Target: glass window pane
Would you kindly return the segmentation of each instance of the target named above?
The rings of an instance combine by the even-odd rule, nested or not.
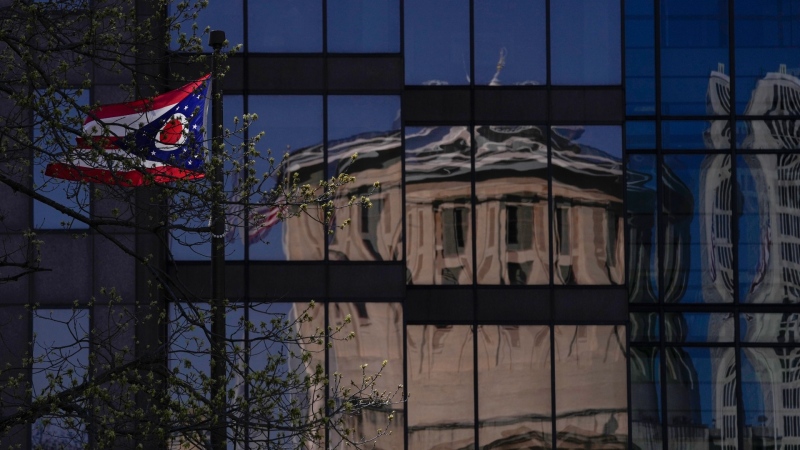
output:
[[[211,251],[210,234],[175,229],[170,231],[170,249],[172,257],[176,260],[209,260]],[[226,223],[227,231],[225,236],[226,252],[226,260],[240,260],[244,258],[244,246],[245,242],[242,215],[240,209],[234,205],[229,205],[227,213]],[[231,173],[234,160],[242,160],[242,150],[239,145],[243,142],[244,133],[240,131],[237,135],[233,135],[225,140],[226,162],[225,160],[226,188],[230,192],[236,184],[236,174]],[[243,96],[235,95],[225,95],[223,120],[225,129],[233,131],[238,130],[233,117],[241,118],[244,110]],[[208,219],[199,219],[193,213],[185,216],[179,213],[178,209],[181,200],[177,199],[173,205],[172,211],[177,213],[177,220],[175,224],[185,225],[191,228],[208,227]],[[188,215],[189,220],[184,219]]]
[[[800,312],[790,311],[792,312],[774,313],[744,313],[740,314],[739,318],[741,338],[742,342],[775,343],[796,343],[800,342]]]
[[[475,58],[475,84],[495,86],[499,85],[532,84],[546,84],[546,12],[544,0],[515,0],[500,2],[489,0],[475,0],[474,8],[475,34],[474,38]]]
[[[64,95],[56,93],[41,99],[49,109],[61,111],[63,115],[60,121],[54,122],[53,116],[43,117],[34,114],[33,143],[36,149],[41,150],[34,154],[33,169],[33,187],[37,193],[82,216],[88,218],[90,213],[90,189],[87,183],[60,179],[44,175],[46,165],[55,161],[63,152],[75,144],[74,138],[80,137],[64,130],[64,128],[55,128],[54,125],[75,129],[81,129],[85,115],[73,105],[73,101],[78,105],[89,106],[89,91],[84,91],[78,96],[76,91],[67,91]],[[89,226],[41,202],[33,200],[33,226],[38,229],[85,229]]]
[[[662,113],[669,115],[727,115],[724,108],[714,106],[714,102],[709,102],[716,96],[728,97],[724,102],[729,110],[730,95],[725,67],[729,67],[728,54],[729,37],[727,0],[718,0],[699,2],[688,0],[662,0],[661,5],[661,53]]]
[[[665,313],[665,325],[664,334],[666,342],[734,342],[734,316],[730,313],[687,313]]]
[[[671,303],[678,302],[701,303],[727,303],[733,301],[733,264],[731,224],[731,164],[729,155],[665,155],[663,171],[664,184],[663,216],[666,221],[664,243],[664,301]]]
[[[677,348],[666,348],[666,365],[672,369],[666,370],[667,398],[667,420],[669,428],[670,448],[684,448],[700,444],[707,445],[709,438],[716,448],[738,448],[735,352],[733,348]]]
[[[406,257],[409,282],[413,284],[471,284],[473,275],[472,265],[471,148],[471,137],[467,126],[439,127],[407,127],[405,133],[405,150],[406,220],[407,233]]]
[[[654,312],[632,312],[630,315],[630,336],[631,342],[658,342],[660,339],[660,331],[659,314]]]
[[[342,229],[334,229],[334,233],[329,238],[329,259],[334,260],[393,261],[402,259],[402,211],[401,166],[402,148],[399,124],[400,110],[400,99],[396,96],[330,96],[328,104],[328,177],[347,173],[355,177],[356,181],[345,186],[337,192],[336,205],[345,206],[351,197],[369,196],[372,206],[368,208],[355,206],[337,211],[332,221],[335,227],[350,217],[352,223]],[[351,157],[356,152],[358,156],[354,162]]]
[[[624,280],[624,227],[622,161],[622,145],[621,126],[553,126],[551,130],[552,154],[551,158],[553,211],[551,218],[553,226],[554,282],[558,284],[599,285],[622,284]]]
[[[555,353],[556,427],[558,448],[582,448],[587,449],[624,448],[628,435],[626,344],[624,326],[554,326]]]
[[[248,2],[248,52],[300,53],[317,52],[322,52],[322,3],[318,0],[294,0],[290,2],[278,0],[260,0]]]
[[[558,0],[550,3],[551,83],[559,85],[621,85],[621,13],[619,0],[596,0],[592,1],[574,0]]]
[[[742,199],[741,203],[739,250],[739,268],[740,272],[739,289],[741,301],[748,303],[792,303],[800,301],[800,208],[800,188],[800,154],[755,154],[738,157],[737,180]]]
[[[746,348],[741,351],[742,367],[742,391],[745,429],[752,432],[744,438],[751,448],[793,448],[800,443],[800,348]],[[752,445],[747,441],[752,439]]]
[[[405,0],[404,5],[404,30],[405,82],[410,85],[468,84],[470,71],[470,19],[469,2],[465,0],[438,0],[434,2],[425,0]]]
[[[693,150],[714,149],[727,150],[731,148],[731,136],[730,121],[725,120],[703,121],[689,121],[663,120],[661,129],[662,133],[661,142],[663,150]]]
[[[630,347],[630,354],[631,403],[632,443],[637,447],[643,449],[661,449],[664,435],[661,424],[661,409],[662,401],[659,351],[657,347]]]
[[[207,27],[211,30],[221,30],[225,32],[226,38],[230,43],[229,48],[244,43],[243,32],[243,0],[208,0],[208,4],[205,8],[199,9],[199,13],[196,19],[189,17],[197,10],[191,7],[185,11],[189,16],[178,16],[177,20],[182,24],[180,30],[172,30],[170,46],[173,49],[179,49],[178,39],[179,33],[184,33],[189,37],[195,34],[201,36]],[[208,35],[202,35],[202,46],[209,53],[211,49],[208,45]],[[170,14],[176,14],[176,3],[169,2]],[[192,30],[193,24],[197,24],[197,31]],[[193,5],[200,2],[188,2]]]
[[[328,52],[355,53],[382,53],[399,52],[400,48],[399,14],[400,10],[398,0],[347,0],[327,2],[328,39],[327,48]]]
[[[356,436],[367,436],[374,433],[379,428],[387,429],[387,416],[394,410],[394,419],[388,428],[393,434],[380,437],[380,448],[395,449],[403,448],[404,437],[405,405],[401,402],[404,391],[398,387],[403,384],[403,310],[400,303],[352,302],[330,303],[329,310],[329,325],[335,327],[343,325],[347,316],[351,316],[351,324],[344,326],[344,334],[355,332],[354,340],[347,342],[336,342],[329,352],[329,371],[341,373],[345,385],[349,386],[350,380],[357,382],[363,378],[361,364],[369,364],[365,370],[368,375],[381,374],[375,385],[376,390],[394,395],[392,399],[396,403],[364,409],[357,414],[346,419],[347,426],[354,427]],[[327,448],[342,448],[336,436],[331,432],[332,441]]]
[[[628,155],[626,193],[628,216],[629,237],[627,242],[629,259],[627,267],[628,273],[629,301],[633,303],[653,303],[658,301],[659,272],[658,265],[658,228],[656,171],[657,165],[655,155]]]
[[[475,159],[476,185],[477,268],[478,284],[524,285],[549,283],[548,193],[546,128],[534,126],[481,126],[476,129],[476,155]]]
[[[550,329],[546,326],[515,326],[485,325],[478,328],[478,375],[479,409],[478,413],[480,442],[478,448],[505,448],[506,443],[513,442],[515,448],[552,448],[552,418],[550,344]]]
[[[413,450],[424,450],[436,448],[448,448],[459,449],[474,446],[474,418],[473,333],[470,326],[462,325],[439,326],[435,325],[410,325],[406,327],[408,376],[408,390],[415,400],[408,403],[408,449]]]
[[[325,367],[325,346],[322,341],[316,342],[325,329],[325,306],[317,303],[312,309],[309,303],[265,303],[250,303],[247,313],[249,357],[247,370],[246,393],[250,402],[258,398],[257,406],[248,406],[250,413],[248,421],[250,428],[246,433],[251,446],[285,448],[297,443],[297,435],[288,430],[293,428],[294,422],[289,411],[294,407],[300,409],[301,421],[304,425],[314,411],[319,412],[323,406],[319,400],[313,397],[314,392],[323,392],[325,388],[318,384],[305,385],[303,380],[316,372],[318,367]],[[271,407],[267,407],[267,399],[271,400]],[[349,342],[340,344],[347,346]]]
[[[62,309],[58,310],[37,310],[33,312],[32,375],[32,399],[53,395],[88,381],[89,369],[89,342],[90,324],[89,311],[85,309]],[[44,414],[33,423],[31,430],[32,445],[37,448],[48,446],[55,448],[70,448],[74,445],[78,447],[88,444],[89,435],[79,407],[67,410],[57,409],[50,414]],[[86,401],[79,395],[75,400],[79,403]]]
[[[800,81],[797,77],[800,73],[796,55],[800,52],[800,33],[797,29],[797,24],[800,20],[800,3],[796,0],[735,0],[734,5],[735,22],[736,100],[736,109],[738,113],[757,115],[782,115],[787,108],[791,110],[788,114],[797,114],[800,110],[796,102],[792,107],[790,102],[775,102],[773,96],[788,98],[793,94],[796,99],[800,88]],[[777,86],[780,93],[772,91]]]
[[[653,0],[642,0],[635,2],[625,2],[625,72],[626,110],[628,115],[650,115],[655,114],[655,54],[654,7]]]
[[[643,150],[652,150],[656,149],[656,126],[655,122],[647,121],[627,121],[625,126],[626,130],[626,150],[633,150],[639,149]]]
[[[258,145],[260,156],[255,163],[256,173],[260,176],[270,171],[269,149],[277,164],[281,162],[285,153],[289,153],[287,171],[279,178],[298,175],[298,185],[308,184],[315,186],[325,178],[322,140],[323,136],[322,98],[318,96],[249,96],[249,112],[257,114],[259,119],[251,127],[251,136],[263,130],[264,134]],[[250,247],[250,258],[257,260],[323,260],[325,233],[321,222],[321,209],[309,204],[308,212],[284,221],[275,221],[276,212],[272,206],[265,206],[251,210],[247,240]],[[274,174],[263,186],[262,191],[268,191],[274,187],[276,180]]]
[[[741,121],[737,122],[737,147],[742,149],[751,150],[795,150],[800,149],[800,120],[784,119],[786,120],[763,120]],[[800,90],[798,90],[796,98],[800,101]],[[772,114],[775,112],[770,112],[767,114]]]

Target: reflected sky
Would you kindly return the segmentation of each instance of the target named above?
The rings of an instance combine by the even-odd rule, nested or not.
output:
[[[442,84],[461,85],[469,83],[471,58],[470,53],[470,45],[469,2],[465,0],[438,0],[433,2],[426,0],[408,0],[404,1],[405,77],[406,84],[418,85],[423,84]]]
[[[74,182],[45,176],[44,171],[47,164],[51,163],[56,155],[43,155],[34,159],[33,176],[33,181],[38,193],[84,216],[88,216],[89,210],[90,193],[88,184]],[[39,229],[85,229],[89,226],[41,202],[33,200],[33,225]],[[39,124],[40,119],[33,117],[37,124],[33,129],[33,138],[36,145],[49,151],[56,151],[51,144],[45,143],[43,139],[64,133],[53,130],[43,130]],[[56,95],[52,98],[57,102],[50,107],[62,110],[66,120],[78,120],[83,117],[82,113],[68,105]],[[84,90],[80,96],[67,90],[67,94],[72,96],[71,100],[77,104],[87,106],[90,100],[89,90]],[[71,139],[71,135],[67,135],[67,139]],[[75,143],[70,140],[69,145]],[[54,103],[48,100],[47,103]]]
[[[259,118],[252,127],[251,135],[263,131],[265,137],[258,143],[262,158],[255,163],[257,173],[264,173],[270,169],[266,157],[266,149],[271,149],[276,161],[280,161],[286,151],[291,154],[308,147],[321,144],[323,136],[322,96],[249,96],[249,111],[258,115]],[[265,233],[259,234],[250,247],[250,258],[258,260],[286,260],[288,256],[281,242],[281,237],[286,223],[280,221]],[[322,171],[321,147],[317,156],[306,152],[311,159],[303,163],[313,167],[318,166],[317,170]],[[290,156],[290,170],[295,170],[301,162],[296,156],[293,160]],[[274,179],[265,184],[265,190],[270,189],[274,184]],[[296,223],[303,219],[291,219]]]
[[[399,22],[400,8],[398,0],[342,0],[327,2],[328,40],[326,49],[330,52],[355,53],[385,53],[400,52],[400,33]]]

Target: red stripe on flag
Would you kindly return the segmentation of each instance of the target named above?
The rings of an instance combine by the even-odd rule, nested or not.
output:
[[[141,170],[123,171],[112,171],[107,169],[84,167],[59,162],[48,164],[44,175],[74,181],[80,181],[93,183],[110,184],[125,186],[140,186],[155,183],[166,183],[181,179],[186,180],[204,178],[204,173],[191,171],[172,166],[163,166]]]
[[[178,103],[191,94],[211,76],[207,75],[198,80],[190,83],[180,88],[157,96],[149,99],[142,99],[130,102],[116,104],[102,105],[91,111],[90,115],[86,118],[84,124],[88,123],[95,120],[100,120],[127,115],[138,114],[144,113],[148,111],[163,108]]]

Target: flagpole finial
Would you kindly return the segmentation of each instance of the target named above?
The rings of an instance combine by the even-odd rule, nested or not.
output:
[[[219,49],[223,46],[226,39],[225,36],[225,32],[221,30],[214,30],[210,32],[209,41],[209,46],[215,49]]]

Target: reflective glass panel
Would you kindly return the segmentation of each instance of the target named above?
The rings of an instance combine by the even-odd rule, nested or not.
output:
[[[661,5],[661,22],[660,26],[661,62],[662,113],[669,115],[726,115],[730,110],[730,98],[729,79],[725,68],[729,66],[728,55],[729,36],[728,21],[728,0],[717,0],[698,2],[691,0],[662,0]]]
[[[237,128],[234,117],[241,119],[244,109],[244,96],[232,95],[225,95],[223,119],[225,128],[235,134],[225,139],[225,150],[226,154],[225,169],[225,183],[229,193],[228,197],[231,202],[241,203],[232,195],[232,188],[237,185],[239,174],[233,173],[234,161],[243,161],[243,152],[239,145],[244,141],[244,131]],[[176,260],[209,260],[211,251],[211,234],[175,229],[170,231],[170,248],[171,256]],[[227,206],[226,217],[225,251],[227,260],[240,260],[244,258],[245,234],[242,208],[238,205],[231,204]],[[179,195],[173,202],[170,209],[176,218],[175,224],[191,228],[208,227],[208,217],[197,218],[196,214],[182,214],[180,209],[184,207],[190,207],[193,203],[188,200],[195,197],[184,197]]]
[[[659,272],[658,267],[658,228],[656,171],[657,165],[655,155],[629,155],[627,166],[627,181],[626,188],[628,216],[628,273],[629,301],[633,303],[653,303],[658,301]]]
[[[533,126],[479,126],[475,132],[476,145],[475,168],[476,189],[477,277],[480,284],[528,285],[549,283],[548,193],[546,128]]]
[[[796,343],[800,342],[800,312],[794,311],[781,313],[741,313],[739,316],[741,339],[744,342],[783,343]]]
[[[734,342],[734,317],[732,313],[665,313],[664,335],[667,342]]]
[[[225,31],[226,38],[229,42],[229,48],[244,43],[243,34],[243,0],[208,0],[208,4],[203,8],[194,8],[199,2],[188,2],[191,6],[181,15],[177,15],[176,2],[168,3],[171,14],[176,15],[176,19],[181,25],[180,30],[172,30],[170,48],[179,49],[178,39],[180,34],[185,33],[189,38],[195,34],[201,37],[203,48],[207,51],[212,51],[208,44],[208,35],[203,35],[204,29]],[[190,16],[199,11],[196,20]],[[194,24],[198,25],[196,31],[192,30]]]
[[[654,312],[632,312],[630,315],[630,336],[631,342],[658,342],[660,339],[660,327],[659,314]]]
[[[550,345],[550,329],[546,326],[515,326],[485,325],[479,327],[476,337],[478,341],[479,423],[480,448],[512,448],[509,443],[513,442],[514,448],[550,448],[552,444],[552,423]]]
[[[295,434],[286,430],[292,428],[291,408],[297,408],[300,412],[300,419],[303,423],[311,417],[312,411],[320,411],[324,406],[324,386],[313,381],[314,373],[322,372],[325,365],[325,345],[321,337],[325,329],[325,305],[317,304],[312,308],[309,303],[264,303],[250,303],[247,313],[247,343],[249,350],[246,371],[246,393],[248,402],[257,399],[261,404],[256,407],[249,406],[250,416],[247,421],[250,427],[246,434],[251,446],[287,448],[297,441]],[[304,379],[309,379],[309,384],[305,384]],[[360,375],[354,381],[359,383]],[[351,343],[340,343],[346,346]],[[345,382],[349,384],[350,377]]]
[[[261,156],[255,162],[256,175],[260,177],[270,172],[269,151],[275,159],[275,168],[283,168],[266,179],[261,192],[268,192],[278,182],[297,179],[297,185],[310,184],[315,187],[325,176],[322,139],[323,120],[322,113],[322,98],[318,96],[249,96],[249,110],[260,118],[251,127],[250,136],[262,131],[266,133],[257,145]],[[277,220],[277,211],[262,198],[256,198],[253,202],[261,202],[263,206],[251,208],[247,241],[250,246],[250,258],[258,260],[323,260],[324,254],[325,233],[321,222],[323,211],[316,205],[309,205],[306,212],[290,208],[285,214],[300,214],[283,221]],[[290,156],[281,164],[287,152]]]
[[[738,157],[737,180],[742,199],[739,220],[740,231],[739,247],[739,291],[741,301],[748,303],[794,303],[800,301],[800,154],[750,154]]]
[[[400,48],[400,42],[399,19],[400,9],[398,0],[347,0],[327,2],[328,37],[327,48],[328,52],[353,53],[379,53],[398,52]]]
[[[621,19],[620,2],[616,0],[596,0],[587,2],[582,0],[558,0],[550,3],[550,25],[551,83],[559,85],[621,85]]]
[[[89,104],[89,91],[84,91],[80,96],[74,91],[67,90],[65,94],[56,93],[37,99],[45,103],[46,107],[61,113],[63,118],[59,124],[66,128],[53,128],[55,123],[53,117],[42,118],[34,113],[33,136],[33,144],[38,151],[34,153],[33,166],[33,187],[37,193],[82,216],[88,218],[90,211],[90,191],[88,183],[59,179],[44,174],[47,165],[56,161],[65,150],[74,146],[77,135],[65,131],[65,129],[82,129],[84,114],[74,106],[72,102],[85,106]],[[44,203],[33,200],[33,224],[36,229],[85,229],[89,226]]]
[[[596,285],[621,284],[624,280],[624,226],[622,160],[622,145],[621,126],[553,126],[551,130],[551,157],[553,212],[551,218],[553,226],[554,283],[559,284]]]
[[[627,376],[625,328],[620,326],[554,326],[555,352],[556,428],[558,448],[581,448],[588,449],[625,448],[628,436]]]
[[[403,383],[403,311],[401,303],[351,302],[342,302],[329,304],[329,325],[335,327],[344,325],[343,336],[353,331],[356,336],[349,342],[336,342],[328,353],[329,371],[341,373],[344,387],[350,386],[350,381],[360,382],[365,372],[368,376],[380,374],[375,385],[376,390],[393,394],[393,403],[378,407],[373,407],[362,410],[359,414],[345,418],[347,426],[354,427],[356,436],[366,436],[375,433],[377,429],[387,429],[386,417],[394,410],[394,419],[388,427],[393,433],[379,439],[381,448],[403,448],[405,407],[402,401],[403,389],[399,388]],[[332,441],[328,448],[341,448],[335,433],[331,433]],[[350,325],[344,324],[348,315],[351,319]],[[368,364],[362,373],[361,364]]]
[[[625,74],[626,114],[631,115],[650,115],[655,114],[655,53],[654,8],[653,0],[625,1]]]
[[[774,448],[793,449],[800,445],[800,348],[746,348],[741,351],[742,367],[742,390],[745,433],[745,444],[752,448]]]
[[[67,389],[76,387],[88,381],[89,370],[90,320],[88,309],[69,309],[49,310],[41,309],[33,312],[32,373],[32,399],[54,395]],[[89,435],[82,413],[86,410],[80,407],[85,401],[79,390],[75,395],[75,402],[70,409],[53,408],[51,412],[42,414],[31,426],[31,443],[36,448],[80,448],[84,445],[88,445]]]
[[[469,2],[465,0],[438,0],[434,2],[423,0],[405,0],[404,5],[404,33],[405,83],[411,85],[468,84],[470,71],[470,19]]]
[[[416,400],[407,404],[408,416],[408,449],[413,450],[426,450],[436,448],[468,448],[474,445],[474,416],[473,333],[470,326],[462,325],[441,326],[435,325],[408,325],[406,329],[408,374],[407,378],[408,390]]]
[[[667,418],[671,447],[680,448],[696,445],[706,445],[709,440],[719,448],[737,448],[737,417],[735,351],[733,348],[687,348],[675,347],[666,349],[666,363],[669,368],[666,372],[667,396]]]
[[[645,150],[654,150],[656,147],[656,126],[655,122],[647,121],[626,121],[626,150],[633,150],[640,149]]]
[[[630,347],[630,357],[631,403],[632,443],[639,448],[646,449],[662,449],[663,433],[661,423],[661,410],[662,404],[660,364],[659,350],[655,347]]]
[[[695,150],[712,149],[727,150],[731,148],[731,136],[730,121],[725,120],[703,121],[689,121],[663,120],[661,130],[661,147],[666,150]]]
[[[733,245],[731,231],[731,157],[727,155],[664,155],[662,187],[663,191],[664,242],[663,285],[662,292],[665,302],[710,303],[725,303],[733,301]]]
[[[519,85],[546,84],[547,77],[546,50],[546,13],[544,0],[515,0],[500,2],[489,0],[475,0],[474,5],[475,34],[474,39],[475,65],[475,84],[495,86],[504,85]]]
[[[759,120],[743,121],[737,122],[736,132],[737,147],[746,150],[795,150],[800,149],[800,120],[785,119],[783,120]],[[796,98],[800,102],[800,89]],[[795,112],[792,114],[799,114]]]
[[[315,0],[294,0],[289,2],[278,0],[260,0],[248,2],[248,52],[298,53],[319,52],[323,51],[322,42],[322,2]]]
[[[406,255],[408,281],[412,284],[471,284],[473,275],[472,261],[471,152],[471,137],[468,128],[463,126],[407,127],[405,131],[405,156],[406,222],[407,232]]]
[[[328,174],[330,178],[345,173],[355,177],[355,182],[347,184],[337,191],[336,205],[345,206],[352,197],[368,196],[372,205],[370,208],[355,206],[338,210],[332,220],[332,226],[340,226],[349,218],[353,222],[343,228],[333,228],[334,233],[329,237],[329,260],[352,260],[385,261],[402,259],[402,213],[401,166],[402,148],[399,122],[400,112],[400,99],[396,96],[330,96],[328,102]]]
[[[800,3],[796,0],[734,0],[735,23],[736,99],[736,109],[739,114],[765,115],[800,114],[800,104],[796,101],[800,95],[800,65],[797,61],[797,55],[800,51],[800,33],[797,29],[797,24],[800,20]]]

